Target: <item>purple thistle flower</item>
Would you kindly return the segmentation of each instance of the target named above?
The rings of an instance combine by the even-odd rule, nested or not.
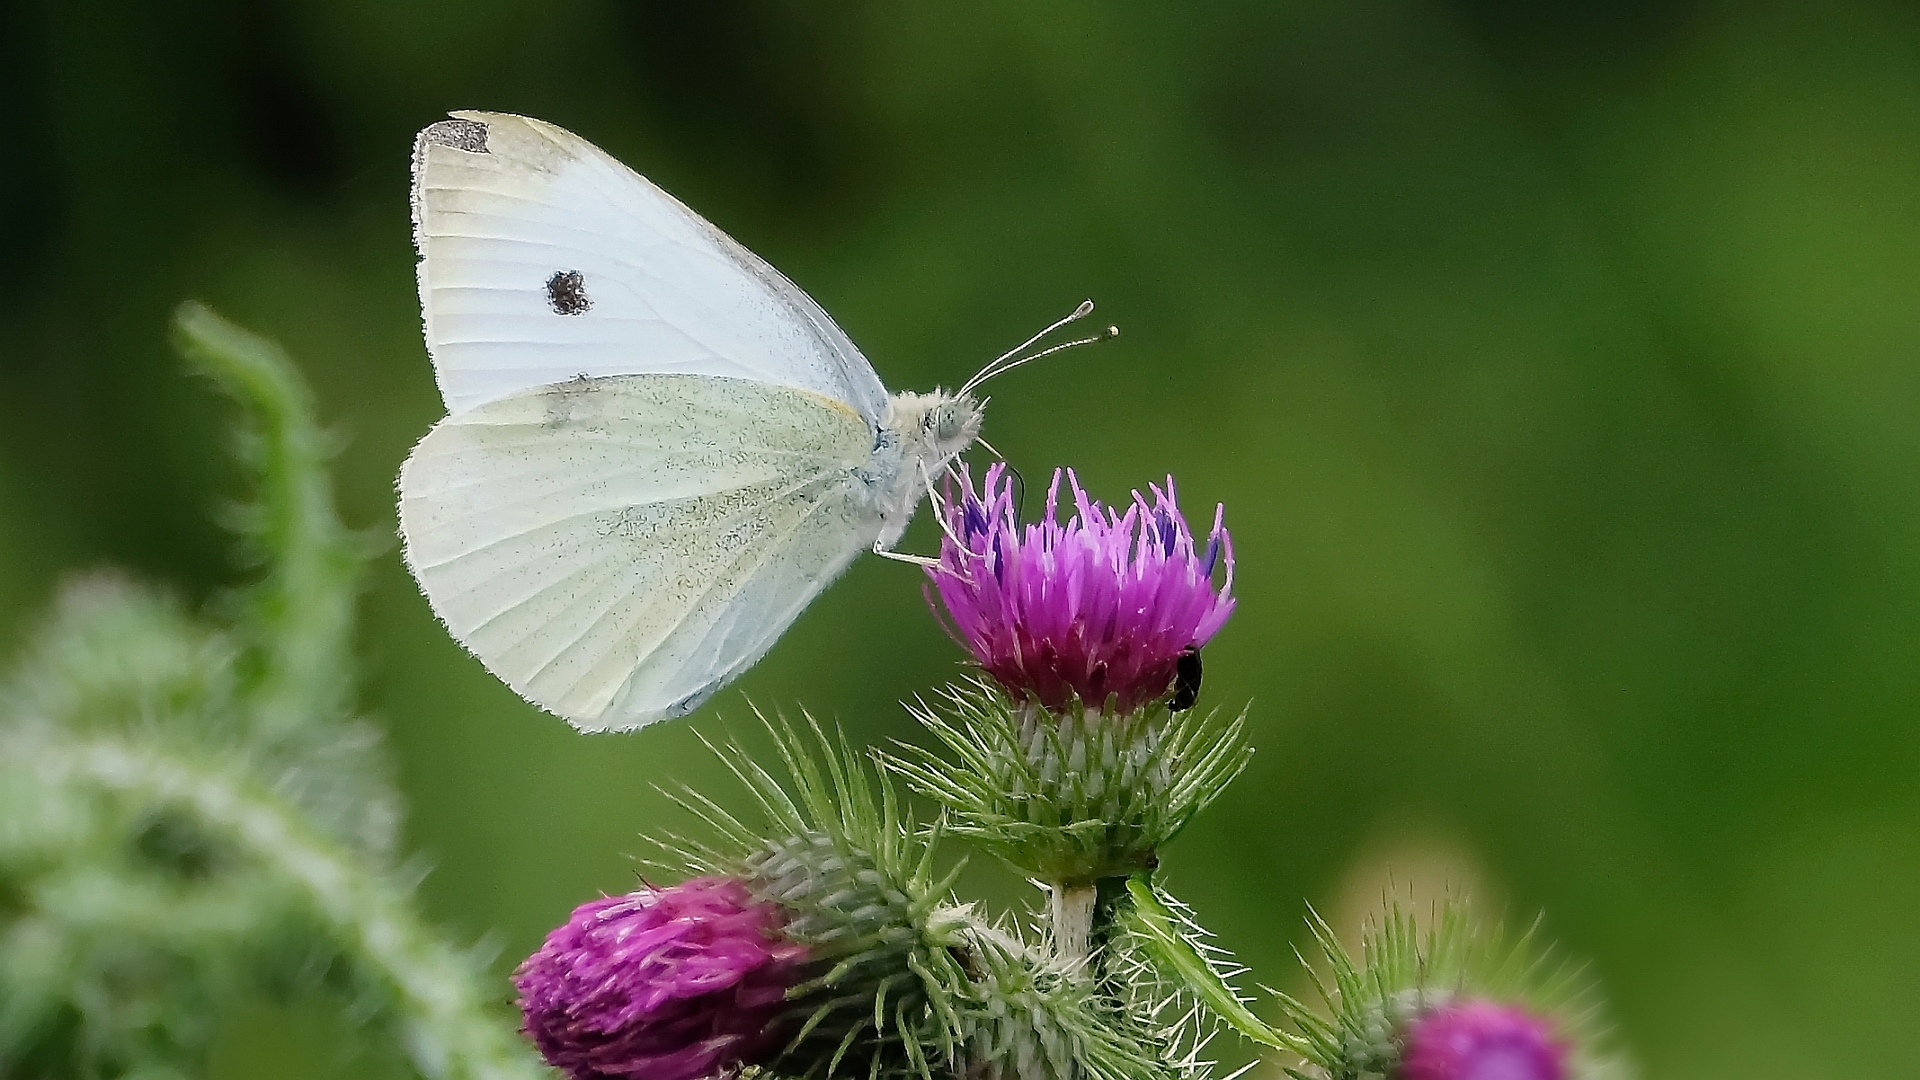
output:
[[[1403,1080],[1566,1080],[1568,1045],[1555,1037],[1549,1023],[1518,1007],[1486,1001],[1470,1001],[1441,1007],[1422,1015],[1408,1030],[1399,1076]]]
[[[962,468],[963,497],[942,507],[948,529],[938,566],[927,570],[951,619],[950,632],[1016,700],[1037,702],[1050,711],[1063,712],[1075,697],[1089,709],[1125,714],[1168,693],[1183,656],[1207,644],[1232,613],[1233,550],[1219,507],[1202,553],[1178,508],[1171,476],[1164,490],[1151,486],[1152,502],[1137,492],[1123,513],[1090,500],[1070,469],[1066,471],[1075,514],[1063,523],[1057,516],[1061,471],[1054,472],[1041,522],[1020,525],[1004,463],[991,466],[978,496]],[[1216,590],[1211,575],[1224,561],[1224,582]]]
[[[514,973],[527,1033],[548,1062],[577,1080],[701,1080],[764,1061],[783,1048],[787,1035],[776,1022],[785,1010],[787,989],[798,982],[808,949],[780,936],[787,914],[776,904],[754,901],[744,883],[727,877],[700,877],[666,888],[647,887],[623,896],[603,898],[578,907]]]

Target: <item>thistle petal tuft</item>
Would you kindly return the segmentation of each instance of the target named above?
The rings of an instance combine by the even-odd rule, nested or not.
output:
[[[1178,507],[1171,476],[1164,489],[1150,485],[1151,499],[1137,492],[1123,511],[1090,499],[1071,470],[1055,471],[1041,521],[1021,526],[1005,464],[994,464],[977,493],[967,470],[961,467],[961,497],[945,502],[946,532],[939,563],[927,571],[955,636],[1016,701],[1032,701],[1057,714],[1077,703],[1092,711],[1125,714],[1171,694],[1184,656],[1193,656],[1220,630],[1236,606],[1230,592],[1234,565],[1231,541],[1218,508],[1204,548],[1200,548]],[[1063,475],[1070,489],[1072,513],[1063,521],[1058,513]],[[1176,699],[1191,708],[1191,693],[1182,685]],[[1215,586],[1215,569],[1223,570],[1223,581]],[[1188,662],[1197,685],[1198,663]]]
[[[776,1022],[786,1011],[787,990],[801,979],[809,949],[781,935],[787,915],[777,904],[755,901],[743,881],[712,875],[664,888],[650,888],[581,905],[514,974],[527,1033],[549,1063],[577,1080],[700,1080],[771,1060],[787,1038]]]

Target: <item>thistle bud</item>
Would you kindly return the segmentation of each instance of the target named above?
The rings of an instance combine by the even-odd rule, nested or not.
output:
[[[1569,1045],[1556,1037],[1549,1021],[1515,1005],[1479,1000],[1451,1004],[1427,1011],[1407,1027],[1400,1071],[1405,1080],[1566,1080]]]
[[[771,844],[745,863],[756,894],[775,898],[791,917],[783,932],[811,949],[813,961],[788,995],[787,1031],[799,1033],[783,1053],[779,1071],[794,1076],[837,1076],[843,1060],[856,1062],[858,1073],[913,1073],[919,1064],[913,1055],[951,1042],[954,1036],[944,1000],[966,981],[945,948],[965,919],[962,910],[941,902],[946,892],[911,872],[901,873],[885,853],[867,849],[820,829]]]
[[[789,989],[800,981],[809,950],[782,935],[787,915],[777,904],[756,901],[743,881],[719,876],[696,878],[668,888],[650,888],[581,905],[514,974],[527,1033],[549,1063],[576,1080],[702,1080],[768,1061],[785,1043],[781,1023]]]
[[[1299,1035],[1298,1049],[1309,1065],[1304,1076],[1331,1080],[1391,1077],[1395,1080],[1598,1080],[1626,1073],[1623,1060],[1603,1052],[1593,1026],[1598,1010],[1587,987],[1531,953],[1531,934],[1515,943],[1505,943],[1497,930],[1483,932],[1472,925],[1462,904],[1452,900],[1438,907],[1432,925],[1423,929],[1398,905],[1364,930],[1360,962],[1351,956],[1316,915],[1311,924],[1331,977],[1326,980],[1330,1018],[1284,995],[1281,1008]]]
[[[720,836],[717,844],[662,840],[681,867],[738,880],[753,897],[778,912],[778,937],[801,951],[780,972],[784,998],[762,1015],[767,1042],[760,1057],[740,1061],[765,1064],[784,1078],[922,1075],[955,1062],[960,1038],[956,1002],[969,995],[969,981],[952,950],[967,913],[950,898],[954,871],[934,873],[936,838],[922,833],[901,808],[899,796],[885,779],[870,785],[867,765],[843,740],[829,737],[809,721],[810,738],[781,721],[768,721],[768,731],[788,769],[787,783],[778,781],[731,744],[715,748],[724,763],[744,783],[765,815],[764,824],[747,825],[698,793],[687,790],[679,800]]]

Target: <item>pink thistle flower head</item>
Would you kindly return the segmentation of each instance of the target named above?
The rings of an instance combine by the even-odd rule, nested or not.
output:
[[[1123,511],[1090,500],[1070,469],[1064,473],[1071,495],[1072,515],[1063,521],[1059,515],[1062,472],[1055,470],[1041,521],[1020,525],[1005,464],[991,465],[978,494],[963,466],[962,496],[943,505],[946,528],[939,565],[927,568],[956,638],[1015,700],[1036,702],[1051,712],[1063,712],[1076,699],[1089,709],[1125,714],[1168,693],[1185,657],[1192,658],[1223,626],[1236,604],[1230,594],[1234,561],[1221,507],[1202,550],[1177,507],[1172,477],[1163,489],[1150,486],[1151,500],[1137,492]],[[1213,581],[1217,567],[1224,574],[1221,585]]]
[[[741,880],[703,876],[666,888],[647,887],[625,896],[603,898],[581,906],[514,973],[527,1033],[549,1063],[575,1080],[703,1080],[768,1060],[785,1046],[779,1021],[786,1010],[786,990],[800,981],[808,949],[781,936],[787,915],[777,904],[755,901]]]
[[[1407,1031],[1399,1076],[1405,1080],[1566,1080],[1569,1044],[1556,1038],[1548,1022],[1518,1007],[1481,1000],[1441,1006],[1421,1016]]]

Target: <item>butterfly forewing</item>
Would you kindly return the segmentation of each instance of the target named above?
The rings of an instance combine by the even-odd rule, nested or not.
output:
[[[812,597],[877,537],[880,525],[854,472],[869,457],[872,437],[865,420],[844,405],[814,393],[750,380],[701,376],[643,375],[575,379],[474,407],[443,420],[419,445],[401,473],[401,522],[410,566],[452,633],[518,693],[586,729],[621,730],[689,710],[760,657]]]
[[[677,373],[743,378],[809,390],[849,406],[872,425],[881,415],[887,393],[863,357],[820,307],[771,267],[655,186],[591,144],[551,124],[506,114],[464,112],[424,130],[416,143],[413,194],[420,291],[428,344],[444,401],[451,413],[581,375]]]

